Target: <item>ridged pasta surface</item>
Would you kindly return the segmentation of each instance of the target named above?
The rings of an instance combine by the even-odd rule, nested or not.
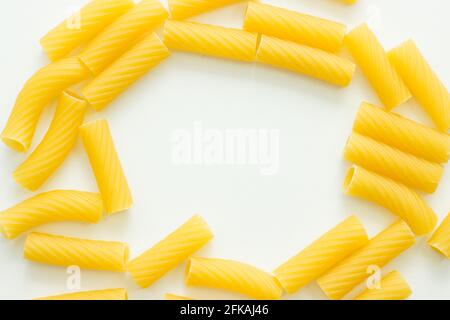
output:
[[[129,86],[170,55],[170,53],[161,41],[156,34],[152,33],[139,42],[118,59],[98,76],[82,90],[83,96],[96,111],[102,110],[120,94],[126,90]]]
[[[200,258],[191,258],[187,267],[186,284],[194,286],[201,286],[226,290],[236,292],[250,297],[255,299],[268,300],[272,300],[279,299],[282,294],[282,289],[279,283],[275,277],[268,273],[250,265],[235,261],[222,259]]]
[[[167,18],[168,14],[162,5],[158,0],[143,0],[107,27],[80,53],[79,58],[94,75],[97,75],[129,48],[140,36],[161,24]]]
[[[405,222],[400,220],[387,228],[369,241],[369,243],[345,259],[323,275],[317,282],[326,295],[332,299],[340,299],[349,292],[357,285],[369,277],[369,267],[376,267],[381,268],[414,244],[415,240],[414,235],[411,230]]]
[[[337,52],[343,45],[346,30],[346,26],[340,23],[285,9],[261,3],[250,1],[245,15],[244,28],[249,31],[263,34],[300,43],[311,47],[315,47],[326,51]]]
[[[1,136],[4,143],[16,151],[23,152],[29,149],[40,116],[45,107],[65,89],[83,80],[88,77],[88,72],[85,67],[81,64],[77,58],[66,58],[50,64],[37,71],[25,84],[18,96],[10,116]]]
[[[401,150],[416,156],[433,162],[442,163],[447,162],[450,156],[450,135],[442,133],[438,131],[424,126],[418,123],[391,112],[387,112],[370,104],[363,102],[356,117],[353,128],[354,131]]]
[[[115,147],[110,131],[109,126],[106,120],[97,120],[84,125],[80,129],[80,133],[93,171],[97,182],[98,187],[102,196],[106,213],[111,214],[129,209],[133,204],[133,200],[132,195]]]
[[[62,58],[84,43],[96,36],[99,32],[128,10],[132,8],[134,4],[132,0],[92,0],[78,12],[71,17],[61,23],[46,34],[40,41],[41,45],[48,56],[53,61]]]
[[[450,212],[436,230],[428,241],[429,245],[438,252],[448,258],[450,258]]]
[[[407,222],[416,235],[422,235],[431,232],[434,228],[437,221],[437,217],[433,210],[428,205],[418,194],[404,185],[393,180],[356,166],[349,169],[344,182],[344,189],[346,194],[361,198],[375,203],[381,205]]]
[[[164,239],[155,245],[150,249],[131,261],[128,266],[128,271],[139,285],[144,288],[148,287],[169,271],[177,266],[202,247],[213,238],[213,234],[204,220],[200,216],[196,215]]]
[[[393,179],[410,187],[418,189],[425,192],[432,193],[435,191],[443,174],[443,166],[436,163],[421,159],[364,136],[357,133],[353,133],[347,142],[344,152],[344,158],[348,161],[369,170]]]
[[[351,31],[345,38],[345,43],[357,63],[387,109],[391,109],[401,104],[411,98],[411,94],[403,81],[400,77],[395,69],[391,64],[385,51],[374,34],[366,24],[362,24]]]
[[[101,270],[120,272],[125,272],[127,263],[129,250],[127,244],[119,242],[92,240],[83,239],[47,234],[34,232],[29,234],[26,240],[24,251],[24,257],[29,260],[41,263],[66,267],[73,266],[77,266],[82,269]]]
[[[339,224],[303,250],[276,269],[274,274],[281,284],[284,289],[289,293],[294,293],[305,285],[321,276],[325,272],[353,252],[368,243],[368,238],[365,229],[359,220],[354,215]]]
[[[427,62],[413,41],[410,40],[393,49],[388,53],[389,59],[403,79],[406,84],[413,95],[425,109],[439,129],[446,132],[450,129],[450,96],[447,89]]]
[[[332,84],[340,86],[347,86],[352,79],[355,69],[355,65],[350,61],[334,54],[288,41],[283,40],[263,35],[261,39],[260,45],[257,51],[257,61],[263,63],[282,68],[323,80]]]
[[[101,218],[103,209],[102,200],[99,194],[72,190],[54,190],[37,195],[22,202],[6,210],[0,212],[0,229],[6,238],[11,239],[34,227],[51,222],[74,221],[93,223],[97,223]]]
[[[377,287],[369,289],[369,288],[355,298],[355,300],[403,300],[409,297],[412,292],[406,280],[402,277],[400,273],[396,271],[392,271],[384,276],[381,280],[377,289]]]
[[[167,300],[194,300],[194,299],[187,297],[171,294],[170,295],[169,293],[164,295],[166,301]]]
[[[174,19],[179,20],[187,18],[196,15],[219,8],[233,3],[239,2],[241,0],[169,0],[168,2],[171,13],[171,17]]]
[[[87,106],[87,102],[65,91],[61,96],[52,122],[46,134],[41,142],[33,152],[13,173],[13,177],[16,182],[25,188],[34,191],[41,187],[55,171],[59,168],[75,145],[78,135],[78,128],[83,122]]]
[[[164,32],[164,42],[168,48],[224,58],[246,61],[255,61],[257,42],[257,34],[252,33],[241,30],[216,26],[202,24],[198,23],[169,20],[165,23]]]
[[[38,300],[72,300],[76,301],[93,300],[128,300],[128,295],[126,290],[121,288],[116,289],[112,289],[98,290],[88,291],[73,293],[58,295],[35,299]]]

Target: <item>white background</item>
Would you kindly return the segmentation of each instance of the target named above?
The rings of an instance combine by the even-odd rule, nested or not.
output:
[[[239,260],[270,271],[315,239],[351,214],[355,214],[364,222],[371,237],[395,220],[394,216],[378,206],[342,195],[341,184],[348,164],[342,160],[342,151],[360,102],[364,100],[380,103],[359,69],[349,88],[340,89],[309,78],[264,66],[223,60],[176,52],[119,98],[104,113],[88,115],[88,120],[104,117],[109,120],[116,145],[135,198],[135,206],[127,212],[107,217],[97,225],[65,223],[42,226],[36,230],[80,237],[125,241],[130,244],[133,257],[150,247],[194,214],[199,213],[208,221],[217,237],[197,254]],[[334,0],[270,0],[269,3],[343,22],[351,27],[368,20],[387,50],[412,36],[447,87],[450,82],[448,0],[360,0],[356,6],[345,6]],[[4,124],[24,81],[36,70],[48,62],[38,43],[39,38],[75,8],[83,4],[84,0],[17,0],[4,2],[0,11],[1,63],[0,88],[0,123]],[[195,121],[200,121],[205,128],[223,129],[276,129],[280,131],[279,170],[276,175],[264,176],[256,166],[176,166],[171,159],[172,147],[171,136],[178,129],[192,130]],[[33,263],[22,259],[23,236],[13,241],[0,239],[0,299],[25,299],[66,292],[66,269]],[[418,238],[416,245],[387,266],[384,271],[398,269],[412,286],[414,299],[450,299],[450,263],[426,246],[426,238]],[[83,271],[82,290],[126,286],[132,299],[159,299],[168,292],[200,298],[244,298],[224,292],[184,286],[183,264],[147,289],[140,289],[127,275],[104,272]],[[96,191],[96,184],[82,146],[79,142],[68,160],[40,191],[62,188]],[[11,173],[26,156],[12,151],[0,144],[0,208],[4,209],[32,195],[14,183]],[[192,20],[236,27],[241,27],[245,7],[242,3],[206,14]],[[425,197],[441,219],[450,209],[450,173],[448,169],[436,194]],[[394,110],[431,125],[416,102],[412,101]],[[314,283],[287,299],[322,299],[327,298]],[[52,106],[46,111],[32,145],[37,144],[45,131],[54,110]]]

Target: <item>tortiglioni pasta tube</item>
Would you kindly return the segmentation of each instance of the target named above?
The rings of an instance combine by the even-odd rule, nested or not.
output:
[[[416,235],[422,235],[431,232],[434,228],[437,221],[437,217],[433,210],[428,205],[417,193],[400,183],[357,166],[353,166],[348,172],[344,182],[344,190],[346,194],[361,198],[381,205],[407,222]]]
[[[322,277],[317,280],[318,284],[327,296],[332,299],[340,299],[349,292],[357,285],[369,277],[369,268],[374,266],[381,268],[414,244],[415,240],[414,235],[408,226],[404,221],[400,220],[387,228],[370,240],[368,244],[349,256],[323,275]]]
[[[257,44],[257,34],[252,33],[241,30],[216,26],[190,22],[185,22],[170,20],[165,23],[164,32],[164,42],[168,48],[224,58],[246,61],[254,61]]]
[[[82,95],[96,111],[102,110],[120,94],[151,69],[168,57],[170,53],[155,33],[152,33],[141,40],[120,57],[110,66],[106,69],[82,90]]]
[[[45,136],[42,141],[29,157],[14,171],[13,176],[16,182],[25,188],[34,191],[38,189],[60,166],[64,161],[77,141],[79,127],[83,122],[87,105],[86,100],[80,98],[72,93],[65,91],[61,96],[52,122]]]
[[[117,153],[114,144],[110,131],[109,126],[106,120],[97,120],[84,125],[80,127],[80,134],[93,171],[104,203],[106,213],[111,214],[129,209],[133,203],[133,199],[121,164]]]
[[[103,210],[102,200],[99,194],[72,190],[54,190],[37,195],[22,202],[6,210],[0,212],[0,230],[8,240],[14,238],[32,228],[46,223],[68,221],[76,221],[92,223],[98,222],[101,218]]]
[[[315,241],[296,255],[280,266],[274,272],[274,274],[281,284],[284,289],[289,293],[294,293],[305,285],[319,277],[337,263],[367,243],[368,239],[365,229],[359,220],[354,215],[342,222]]]
[[[355,300],[403,300],[409,297],[412,292],[406,280],[402,277],[400,273],[396,271],[392,271],[383,277],[378,285],[380,287],[369,288],[355,298]]]
[[[125,289],[120,288],[118,289],[112,289],[98,290],[88,291],[73,293],[58,295],[35,299],[36,300],[71,300],[75,301],[94,300],[128,300],[128,295]]]
[[[400,182],[410,187],[419,189],[424,192],[433,193],[437,187],[443,174],[443,166],[436,163],[421,159],[364,136],[357,133],[353,133],[347,142],[344,152],[344,158],[348,161],[372,171]]]
[[[53,61],[62,58],[84,43],[90,40],[104,28],[135,5],[132,0],[92,0],[79,11],[47,33],[40,41],[41,45],[48,56]]]
[[[241,0],[169,0],[168,2],[171,13],[172,19],[180,20],[209,11],[231,4]]]
[[[450,129],[450,97],[447,89],[434,72],[412,40],[409,40],[401,45],[391,50],[388,54],[390,60],[406,84],[413,95],[425,109],[439,129],[445,132]]]
[[[29,234],[25,242],[24,257],[29,260],[41,263],[66,267],[73,266],[77,266],[82,269],[101,270],[120,272],[125,272],[128,259],[129,250],[127,244],[119,242],[92,240],[82,239],[34,232]]]
[[[441,163],[447,162],[450,156],[450,135],[442,133],[436,130],[427,127],[394,113],[387,112],[370,104],[363,102],[356,117],[353,128],[354,131],[388,145],[421,158],[434,162]]]
[[[275,300],[280,298],[282,294],[282,289],[276,278],[270,274],[250,265],[235,261],[222,259],[200,258],[191,258],[186,269],[186,285],[199,286],[228,290],[246,295],[255,299],[268,300]]]
[[[340,23],[277,7],[256,2],[250,1],[247,7],[244,24],[244,29],[249,31],[292,41],[312,47],[315,47],[327,51],[336,52],[342,47],[346,30],[346,26]]]
[[[145,33],[161,24],[167,18],[168,14],[162,5],[158,0],[140,0],[142,1],[102,31],[85,49],[78,55],[80,59],[93,75],[97,75],[122,54],[141,36]]]
[[[345,43],[359,66],[373,87],[386,108],[390,110],[411,98],[411,94],[403,81],[400,77],[395,69],[391,64],[384,49],[376,37],[366,24],[362,24],[351,31],[345,38]]]
[[[207,224],[200,216],[196,215],[189,220],[184,224],[150,249],[131,261],[128,266],[128,271],[139,285],[144,288],[148,287],[165,274],[182,262],[212,239],[213,235]]]
[[[448,258],[450,258],[450,212],[436,230],[428,241],[429,245],[438,252]]]
[[[30,145],[40,116],[45,107],[65,89],[83,80],[89,76],[89,73],[76,57],[59,60],[44,67],[34,74],[26,83],[17,97],[15,104],[7,123],[1,135],[2,140],[6,145],[15,150],[21,152],[27,151]]]
[[[350,82],[353,76],[355,69],[355,65],[350,61],[328,52],[302,45],[289,41],[282,40],[272,37],[262,35],[259,47],[257,51],[257,61],[263,63],[278,67],[287,69],[295,72],[317,78],[335,85],[342,86],[347,86]]]

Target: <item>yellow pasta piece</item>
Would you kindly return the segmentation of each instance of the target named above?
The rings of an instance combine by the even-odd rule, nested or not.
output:
[[[322,50],[309,47],[292,42],[279,39],[263,35],[261,38],[260,45],[257,51],[257,61],[263,63],[277,67],[284,68],[302,74],[317,78],[338,86],[347,86],[352,79],[355,69],[355,65],[350,61],[328,52]]]
[[[239,1],[241,0],[169,0],[168,2],[171,13],[172,18],[178,20],[184,19],[193,16],[225,6]]]
[[[444,132],[450,130],[450,97],[447,89],[434,72],[412,40],[409,40],[388,52],[388,57],[408,87],[412,94],[419,102],[430,116],[438,128]]]
[[[339,224],[303,250],[275,270],[274,274],[283,287],[287,292],[292,294],[310,282],[316,279],[336,264],[368,242],[368,238],[365,229],[359,220],[354,215]]]
[[[356,0],[340,0],[343,2],[350,5],[353,4],[354,4],[358,1]]]
[[[429,193],[433,193],[436,189],[443,174],[443,167],[439,164],[418,158],[364,136],[354,132],[350,137],[346,145],[344,152],[344,158],[348,161],[374,172],[393,179],[404,184],[409,187],[416,188]]]
[[[81,91],[83,96],[97,112],[103,109],[120,94],[151,69],[168,57],[170,53],[155,33],[153,33],[147,36],[114,62],[113,64],[106,69]]]
[[[92,74],[97,75],[127,50],[138,37],[161,24],[167,18],[168,14],[162,5],[158,0],[143,0],[107,27],[80,53],[79,57],[86,67],[90,70]]]
[[[438,252],[448,258],[450,258],[450,212],[436,230],[428,241],[429,245]]]
[[[197,23],[170,20],[165,23],[164,32],[164,42],[168,48],[224,58],[246,61],[254,61],[256,52],[257,42],[257,34],[252,33],[241,30]]]
[[[164,239],[142,254],[130,262],[128,266],[128,270],[132,277],[140,286],[144,288],[148,287],[168,272],[184,261],[191,255],[202,247],[213,238],[213,234],[204,220],[200,216],[196,215]]]
[[[196,257],[189,260],[186,270],[186,285],[201,286],[226,290],[236,292],[256,299],[267,300],[275,300],[280,298],[282,294],[282,290],[281,286],[276,278],[268,273],[250,265],[231,260],[204,258],[198,258]]]
[[[336,52],[342,47],[346,31],[346,26],[340,23],[285,9],[261,3],[250,1],[247,8],[244,23],[244,29],[253,32],[260,33],[282,39],[288,40],[327,51]]]
[[[13,177],[17,183],[26,188],[33,191],[37,190],[60,166],[64,161],[77,141],[78,133],[78,127],[82,124],[87,106],[86,101],[69,92],[65,91],[62,94],[52,122],[45,136],[42,141],[29,157],[14,171]]]
[[[406,280],[402,277],[400,273],[396,271],[392,271],[384,276],[381,280],[378,287],[367,289],[362,293],[355,298],[355,300],[403,300],[409,297],[412,292]]]
[[[353,128],[354,131],[388,145],[421,158],[434,162],[441,163],[447,162],[450,156],[450,135],[442,133],[438,131],[424,126],[394,113],[387,112],[370,104],[363,102],[356,117]]]
[[[77,58],[66,58],[50,64],[36,72],[25,84],[17,98],[13,109],[6,125],[1,135],[2,140],[6,145],[15,150],[21,152],[27,151],[30,145],[40,116],[45,107],[65,89],[83,80],[89,76],[88,72],[85,67],[81,64]]]
[[[370,267],[376,267],[381,268],[415,243],[415,237],[411,230],[405,222],[400,220],[387,228],[369,241],[369,243],[339,263],[319,278],[317,282],[326,295],[332,299],[340,299],[349,292],[357,285],[369,277]]]
[[[171,294],[167,293],[169,294],[165,294],[165,300],[194,300],[194,299],[187,297]]]
[[[407,222],[416,235],[422,235],[431,232],[434,228],[437,221],[437,217],[433,210],[428,205],[419,195],[402,184],[393,180],[369,171],[360,167],[354,166],[348,172],[344,182],[344,190],[346,194],[364,199],[375,203],[384,207]]]
[[[103,210],[102,200],[99,194],[94,193],[70,190],[55,190],[37,195],[22,202],[6,210],[0,212],[0,230],[7,239],[15,238],[27,230],[46,223],[68,221],[77,221],[91,223],[97,223],[101,218]]]
[[[127,244],[119,242],[92,240],[83,239],[47,234],[34,232],[29,234],[25,242],[24,257],[29,260],[40,263],[67,267],[72,266],[77,266],[82,269],[101,270],[121,272],[125,272],[128,259],[129,250]]]
[[[90,40],[104,28],[120,16],[133,7],[133,1],[129,0],[92,0],[79,11],[47,33],[40,41],[41,45],[48,56],[53,62],[62,58],[84,43]]]
[[[72,300],[76,301],[93,300],[128,300],[128,294],[126,290],[121,288],[113,289],[97,290],[72,293],[47,297],[35,299],[36,300]]]
[[[391,109],[405,102],[411,98],[411,94],[407,87],[394,68],[391,64],[385,51],[372,31],[368,28],[367,24],[362,24],[351,31],[345,38],[345,43],[352,55],[378,95],[380,99],[387,109]]]
[[[133,199],[112,138],[107,120],[97,120],[84,125],[80,127],[80,133],[93,171],[104,203],[106,213],[111,214],[129,209],[133,204]]]

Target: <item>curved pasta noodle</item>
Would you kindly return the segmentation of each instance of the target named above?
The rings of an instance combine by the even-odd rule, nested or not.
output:
[[[368,277],[370,275],[368,268],[374,266],[381,268],[415,243],[415,237],[411,230],[405,222],[400,220],[387,228],[373,238],[363,247],[355,252],[328,271],[323,276],[318,279],[317,283],[327,296],[332,299],[340,299]]]
[[[165,294],[165,300],[194,300],[194,299],[187,297],[171,294],[167,293],[169,294]]]
[[[447,162],[450,156],[450,135],[445,134],[433,129],[424,126],[394,113],[387,112],[370,104],[363,102],[361,105],[356,117],[353,128],[354,131],[388,145],[421,158],[434,162],[441,163]]]
[[[361,198],[381,205],[407,222],[416,235],[422,235],[431,232],[435,227],[437,220],[437,216],[427,204],[419,195],[402,184],[390,179],[364,169],[360,167],[354,166],[348,172],[344,182],[344,189],[346,194]]]
[[[344,158],[348,161],[369,170],[395,180],[410,187],[419,189],[429,193],[433,193],[437,187],[443,174],[443,166],[439,164],[418,158],[364,136],[357,133],[353,133],[347,142],[344,152]]]
[[[396,271],[393,271],[383,276],[379,284],[379,288],[375,288],[367,289],[362,293],[355,298],[355,300],[403,300],[409,297],[412,292],[406,280],[402,277],[400,273]]]
[[[50,64],[37,71],[26,83],[17,97],[15,104],[7,123],[1,135],[3,142],[8,146],[16,151],[23,152],[29,149],[40,116],[45,107],[65,89],[83,80],[89,76],[88,72],[77,58],[66,58]]]
[[[200,258],[195,257],[190,259],[186,271],[186,284],[194,286],[203,286],[213,288],[222,289],[239,293],[256,299],[267,300],[275,300],[280,298],[282,294],[282,289],[279,283],[275,277],[268,273],[250,265],[235,261],[222,259]]]
[[[383,103],[389,110],[405,102],[411,98],[411,94],[403,81],[400,77],[395,69],[391,64],[386,53],[376,37],[365,23],[353,29],[346,37],[344,41],[357,63],[369,81]]]
[[[105,208],[106,213],[111,214],[129,209],[133,204],[133,199],[121,164],[110,132],[109,126],[106,120],[97,120],[84,125],[80,127],[80,134],[99,188]]]
[[[16,182],[25,188],[34,191],[38,189],[60,166],[73,148],[77,140],[79,127],[83,122],[88,103],[83,99],[81,99],[69,92],[65,91],[62,94],[52,122],[45,136],[42,141],[29,157],[14,171],[13,176]]]
[[[168,3],[171,13],[172,18],[178,20],[184,19],[193,16],[209,11],[240,1],[241,0],[169,0]]]
[[[97,290],[80,292],[58,295],[40,298],[34,300],[72,300],[76,301],[93,300],[128,300],[128,294],[126,290],[121,288],[113,289]]]
[[[29,234],[25,242],[24,257],[29,260],[40,263],[67,267],[72,266],[77,266],[82,269],[101,270],[120,272],[125,272],[128,259],[129,248],[127,244],[119,242],[92,240],[83,239],[47,234],[34,232]]]
[[[436,230],[428,241],[429,245],[438,252],[448,258],[450,258],[450,212]]]
[[[97,75],[127,50],[138,37],[161,24],[167,18],[168,14],[162,5],[158,0],[143,0],[107,27],[90,43],[87,46],[79,55],[80,59],[86,67],[90,70],[92,74]]]
[[[12,239],[32,228],[46,223],[68,221],[77,221],[91,223],[97,223],[101,218],[103,209],[102,200],[99,194],[94,193],[70,190],[56,190],[48,192],[42,193],[26,200],[6,210],[0,212],[0,230],[7,239]]]
[[[347,86],[352,79],[355,69],[355,65],[350,61],[334,54],[288,41],[283,40],[268,36],[262,35],[259,47],[257,51],[257,61],[277,67],[284,68],[302,74],[317,78],[335,85],[342,86]]]
[[[168,48],[224,58],[246,61],[254,61],[256,52],[257,42],[257,34],[251,33],[241,30],[190,22],[185,22],[170,20],[165,23],[164,32],[164,42]]]
[[[150,249],[131,261],[128,266],[128,270],[132,277],[141,287],[145,288],[151,285],[169,271],[178,265],[203,246],[213,238],[213,234],[204,220],[200,216],[196,215],[189,220],[184,224]]]
[[[368,238],[365,229],[359,220],[354,215],[342,222],[315,241],[296,255],[280,266],[274,272],[275,276],[287,292],[292,294],[310,282],[316,279],[336,264],[368,242]]]
[[[104,28],[128,10],[134,6],[133,1],[129,0],[92,0],[78,12],[71,17],[61,23],[46,34],[40,41],[41,45],[48,56],[53,62],[62,58],[84,43],[90,40]]]
[[[450,96],[445,86],[440,80],[431,68],[415,44],[412,40],[409,40],[388,52],[388,57],[406,84],[413,95],[425,109],[439,129],[445,132],[450,129]]]
[[[244,23],[244,29],[253,32],[260,33],[282,39],[288,40],[327,51],[336,52],[342,47],[346,31],[346,26],[340,23],[285,9],[261,3],[250,1],[247,8]]]
[[[152,33],[139,42],[118,59],[110,66],[106,69],[81,91],[83,96],[96,111],[102,110],[120,94],[151,69],[168,57],[170,53],[161,41],[156,34]]]

